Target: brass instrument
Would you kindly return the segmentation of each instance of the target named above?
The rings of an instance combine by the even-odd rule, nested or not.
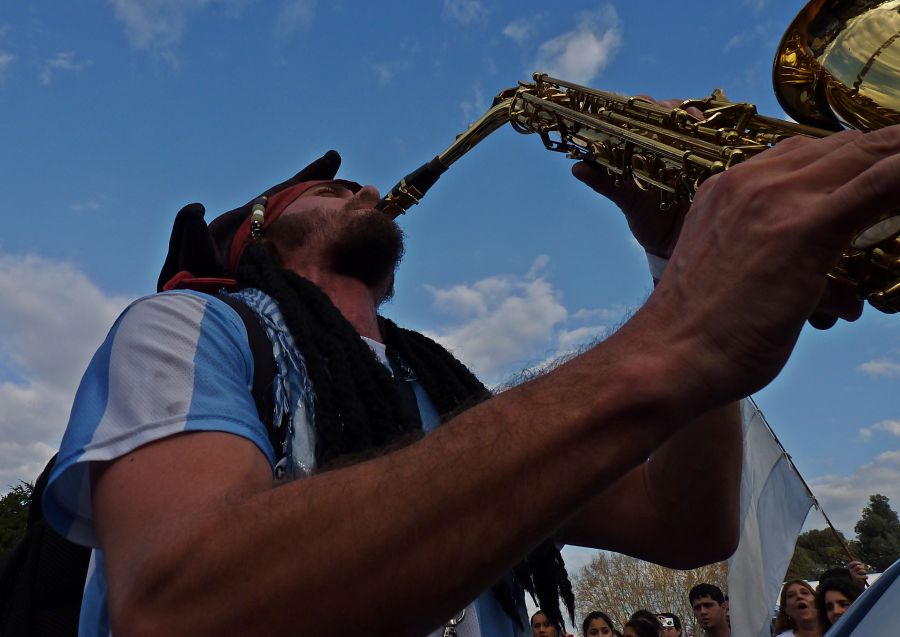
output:
[[[548,150],[565,153],[569,158],[597,163],[621,179],[632,179],[642,189],[658,189],[662,210],[677,202],[690,201],[703,180],[763,151],[784,138],[794,136],[823,137],[846,125],[866,131],[900,121],[900,83],[896,80],[900,61],[900,0],[811,0],[795,19],[782,39],[773,72],[778,100],[797,123],[759,115],[752,104],[729,102],[718,89],[708,98],[686,100],[677,109],[666,108],[644,98],[622,96],[535,73],[532,81],[499,92],[488,112],[457,138],[448,149],[394,185],[377,207],[394,218],[419,201],[444,171],[490,134],[507,123],[520,133],[537,134]],[[861,231],[828,276],[856,285],[858,296],[886,313],[900,312],[900,214],[893,210],[875,224]],[[703,115],[699,120],[685,111],[696,107]]]

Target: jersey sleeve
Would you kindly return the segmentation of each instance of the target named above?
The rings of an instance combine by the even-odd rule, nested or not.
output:
[[[253,361],[244,324],[235,311],[217,298],[195,292],[172,292],[146,297],[135,302],[121,315],[91,361],[77,392],[70,417],[44,497],[44,513],[52,527],[75,543],[97,546],[91,503],[91,463],[111,461],[143,445],[185,432],[212,431],[231,433],[251,440],[273,465],[273,451],[252,396]]]

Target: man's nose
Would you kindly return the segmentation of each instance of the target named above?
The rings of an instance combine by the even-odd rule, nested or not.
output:
[[[381,199],[380,194],[376,187],[372,185],[366,185],[354,194],[353,202],[360,207],[371,208]]]

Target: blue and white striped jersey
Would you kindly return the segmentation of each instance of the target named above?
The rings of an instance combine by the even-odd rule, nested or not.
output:
[[[296,479],[309,475],[315,469],[312,389],[302,360],[275,302],[259,290],[244,290],[237,295],[258,313],[271,340],[278,370],[275,382],[276,423],[286,413],[285,426],[290,427],[287,449],[273,451],[251,393],[254,363],[243,321],[230,306],[213,296],[193,291],[168,292],[138,299],[120,316],[89,365],[78,390],[56,464],[45,493],[44,510],[48,521],[71,541],[95,547],[85,589],[79,631],[81,636],[104,637],[110,635],[103,556],[97,545],[91,502],[90,463],[111,461],[143,445],[184,432],[213,431],[231,433],[251,440],[268,459],[274,471],[279,459],[279,478]],[[458,634],[474,637],[517,637],[519,633],[489,592],[471,604]],[[420,385],[413,384],[425,429],[430,432],[438,423],[438,413]],[[381,345],[370,341],[374,354],[387,365]]]

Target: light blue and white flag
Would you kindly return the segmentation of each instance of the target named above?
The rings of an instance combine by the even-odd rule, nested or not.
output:
[[[770,429],[761,412],[750,398],[742,402],[744,441],[741,493],[741,531],[738,549],[729,561],[728,588],[732,634],[736,637],[769,637],[772,613],[799,534],[806,517],[815,500],[786,453]]]

